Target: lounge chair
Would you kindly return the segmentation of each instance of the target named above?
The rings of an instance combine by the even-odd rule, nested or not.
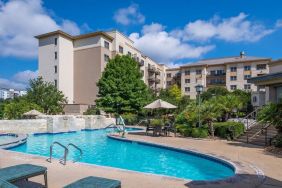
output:
[[[0,188],[18,188],[18,187],[10,183],[0,179]]]
[[[90,176],[79,180],[64,187],[65,188],[121,188],[121,182],[117,180],[108,179],[99,177],[97,177]]]
[[[20,180],[28,180],[28,178],[34,177],[40,175],[44,175],[44,179],[45,185],[46,188],[48,187],[47,182],[47,168],[45,167],[29,164],[19,164],[21,165],[9,166],[11,167],[1,168],[0,171],[0,179],[2,180],[3,186],[8,186],[10,185],[6,182],[13,183]]]

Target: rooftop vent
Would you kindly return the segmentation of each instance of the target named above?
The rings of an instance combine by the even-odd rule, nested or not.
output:
[[[245,56],[245,52],[243,51],[241,51],[240,54],[240,58],[243,58]]]

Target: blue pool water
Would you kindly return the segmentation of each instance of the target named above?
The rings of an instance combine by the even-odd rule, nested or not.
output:
[[[49,134],[31,135],[29,136],[26,144],[10,149],[10,150],[49,157],[49,148],[53,141],[57,141],[66,145],[69,143],[74,143],[83,150],[83,156],[80,162],[113,167],[142,172],[163,175],[192,180],[214,180],[226,178],[234,175],[234,170],[228,165],[196,155],[152,146],[129,142],[125,142],[108,138],[106,130],[98,130],[94,131],[81,131],[72,133],[54,134]],[[54,157],[61,158],[63,154],[63,150],[58,146],[54,146]],[[68,157],[68,160],[77,159],[79,152],[71,150]]]

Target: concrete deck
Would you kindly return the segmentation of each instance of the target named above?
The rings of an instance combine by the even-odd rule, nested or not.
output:
[[[263,148],[251,145],[248,145],[241,143],[222,140],[213,140],[203,139],[199,140],[195,139],[174,137],[154,137],[135,134],[129,134],[125,137],[135,140],[161,144],[184,149],[190,149],[209,154],[214,156],[218,156],[228,160],[234,163],[240,168],[240,172],[239,176],[224,181],[210,182],[204,182],[190,181],[173,178],[164,177],[156,175],[147,174],[117,169],[86,164],[69,162],[66,166],[61,165],[57,160],[52,163],[46,162],[44,157],[35,156],[4,150],[0,150],[0,167],[4,167],[24,163],[29,163],[46,166],[48,169],[48,182],[50,188],[59,188],[81,178],[88,176],[96,176],[120,180],[122,183],[122,187],[129,188],[139,187],[142,188],[151,188],[166,187],[170,188],[181,187],[189,187],[193,188],[202,187],[214,188],[225,187],[234,187],[238,188],[243,187],[249,188],[260,187],[269,187],[274,188],[282,187],[282,158],[273,155],[265,152]],[[31,179],[33,182],[43,183],[43,177],[38,177]],[[265,178],[262,177],[264,173]]]

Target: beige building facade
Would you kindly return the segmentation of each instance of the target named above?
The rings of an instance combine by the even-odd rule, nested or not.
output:
[[[39,76],[42,76],[44,80],[53,83],[58,89],[62,91],[67,98],[70,105],[94,105],[97,98],[98,88],[96,85],[102,74],[108,61],[116,55],[128,55],[135,59],[139,63],[144,82],[153,90],[157,92],[162,88],[166,88],[166,66],[157,63],[149,57],[143,54],[137,49],[134,46],[134,42],[121,33],[117,31],[101,32],[97,32],[75,36],[70,35],[59,30],[58,31],[47,33],[35,37],[39,40]]]
[[[248,78],[265,75],[269,73],[268,63],[272,60],[269,58],[264,58],[245,56],[242,53],[240,56],[234,57],[221,58],[211,59],[202,60],[198,62],[185,65],[180,67],[181,77],[181,89],[183,94],[189,95],[191,99],[196,99],[197,93],[195,87],[197,84],[203,85],[205,90],[209,88],[217,86],[226,87],[230,91],[238,89],[251,91],[257,89],[255,85],[247,82]]]

